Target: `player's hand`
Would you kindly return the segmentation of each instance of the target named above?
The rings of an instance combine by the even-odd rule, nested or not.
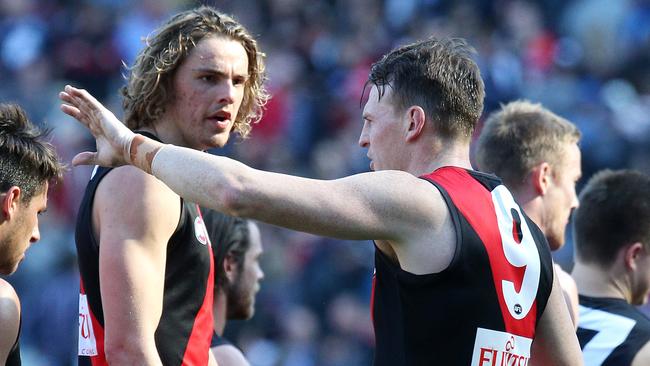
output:
[[[97,152],[81,152],[72,159],[72,165],[97,165],[111,167],[130,164],[129,151],[131,143],[135,134],[117,119],[114,114],[107,109],[85,90],[66,85],[64,91],[60,92],[59,97],[62,101],[61,110],[76,119],[88,128],[96,141]]]

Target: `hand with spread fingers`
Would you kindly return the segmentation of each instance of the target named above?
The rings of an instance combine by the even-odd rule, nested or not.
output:
[[[81,152],[72,159],[72,165],[96,165],[112,167],[130,164],[130,158],[129,154],[130,146],[135,134],[117,119],[113,113],[106,108],[85,90],[66,85],[65,89],[58,96],[63,102],[61,108],[63,112],[75,118],[89,129],[96,141],[97,152]]]

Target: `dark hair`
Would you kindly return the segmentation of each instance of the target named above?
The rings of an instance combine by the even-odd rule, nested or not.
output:
[[[43,140],[49,135],[49,131],[43,131],[30,122],[24,110],[16,104],[0,104],[0,190],[6,191],[13,186],[20,187],[22,194],[21,202],[28,203],[34,195],[41,193],[44,188],[46,182],[59,180],[62,175],[63,167],[59,162],[53,146]]]
[[[577,259],[586,263],[595,263],[608,268],[615,260],[617,252],[626,245],[638,242],[642,242],[646,249],[650,249],[650,176],[631,170],[621,170],[617,171],[605,170],[594,175],[579,195],[580,205],[575,213],[574,222],[574,234]]]
[[[435,126],[436,131],[444,138],[462,138],[469,140],[483,109],[484,87],[479,68],[470,55],[475,52],[463,39],[438,39],[432,38],[397,48],[372,65],[366,86],[371,84],[377,87],[381,99],[388,84],[392,89],[395,106],[400,110],[404,110],[410,106],[415,105],[422,107]]]
[[[245,50],[248,58],[248,75],[241,107],[232,129],[243,138],[247,137],[252,127],[251,124],[261,119],[262,109],[269,97],[264,85],[266,78],[264,60],[265,54],[260,51],[255,40],[245,27],[231,17],[220,12],[210,6],[202,6],[195,9],[182,12],[172,17],[158,28],[151,37],[147,37],[145,47],[140,51],[134,64],[129,70],[127,85],[121,89],[126,124],[129,128],[134,129],[152,125],[165,111],[165,107],[173,96],[173,78],[177,69],[187,56],[203,38],[211,36],[224,36],[240,43]]]
[[[212,244],[215,270],[215,287],[225,288],[227,281],[223,267],[223,262],[228,254],[232,255],[239,266],[239,270],[242,271],[246,253],[250,246],[250,232],[248,226],[248,220],[236,217],[229,216],[217,211],[206,209],[202,209],[202,216]]]
[[[500,110],[494,112],[487,118],[477,142],[475,154],[478,168],[483,171],[495,174],[501,178],[506,185],[512,188],[519,188],[533,168],[542,162],[548,162],[552,164],[561,164],[565,152],[563,146],[567,143],[578,143],[581,135],[577,127],[567,120],[558,116],[541,105],[524,100],[518,100],[501,106]]]

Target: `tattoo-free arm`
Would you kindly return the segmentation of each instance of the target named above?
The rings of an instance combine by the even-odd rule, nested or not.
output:
[[[20,313],[21,309],[18,297],[14,289],[9,283],[2,279],[0,279],[0,364],[4,365],[8,357],[10,352],[16,341],[18,336],[20,324]]]
[[[161,182],[149,175],[132,167],[120,167],[109,173],[98,186],[94,202],[93,219],[100,243],[100,256],[99,261],[100,285],[105,325],[105,349],[107,361],[112,364],[135,365],[161,365],[160,359],[155,345],[154,334],[161,317],[167,242],[178,225],[180,213],[180,199]]]
[[[535,338],[532,345],[530,365],[583,366],[583,359],[573,324],[570,317],[568,308],[565,302],[562,290],[560,286],[557,274],[555,274],[551,294],[546,307],[537,327]]]

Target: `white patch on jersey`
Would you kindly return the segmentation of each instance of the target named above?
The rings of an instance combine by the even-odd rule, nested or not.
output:
[[[98,170],[99,166],[97,165],[93,168],[90,178],[91,181],[96,174]]]
[[[502,241],[503,253],[506,259],[513,267],[524,268],[524,274],[519,292],[517,292],[514,282],[505,279],[501,281],[503,296],[510,314],[514,319],[521,320],[527,316],[535,302],[538,292],[541,273],[541,266],[539,254],[533,237],[524,217],[522,210],[516,203],[512,195],[505,186],[500,185],[492,191],[492,197]],[[513,209],[519,217],[522,236],[518,244],[513,236]]]
[[[90,314],[86,294],[79,294],[79,328],[78,355],[83,356],[94,356],[98,355],[97,347]]]
[[[635,320],[616,314],[600,310],[590,308],[579,305],[579,327],[585,329],[593,330],[598,332],[589,342],[584,345],[583,352],[583,358],[586,365],[600,365],[613,351],[617,347],[624,342],[627,337],[636,324]]]
[[[194,221],[194,226],[195,236],[196,238],[201,244],[206,245],[210,242],[204,222],[200,216],[197,216]]]
[[[495,365],[520,366],[527,366],[529,361],[532,339],[515,335],[509,333],[481,328],[477,328],[471,366],[491,366]]]

